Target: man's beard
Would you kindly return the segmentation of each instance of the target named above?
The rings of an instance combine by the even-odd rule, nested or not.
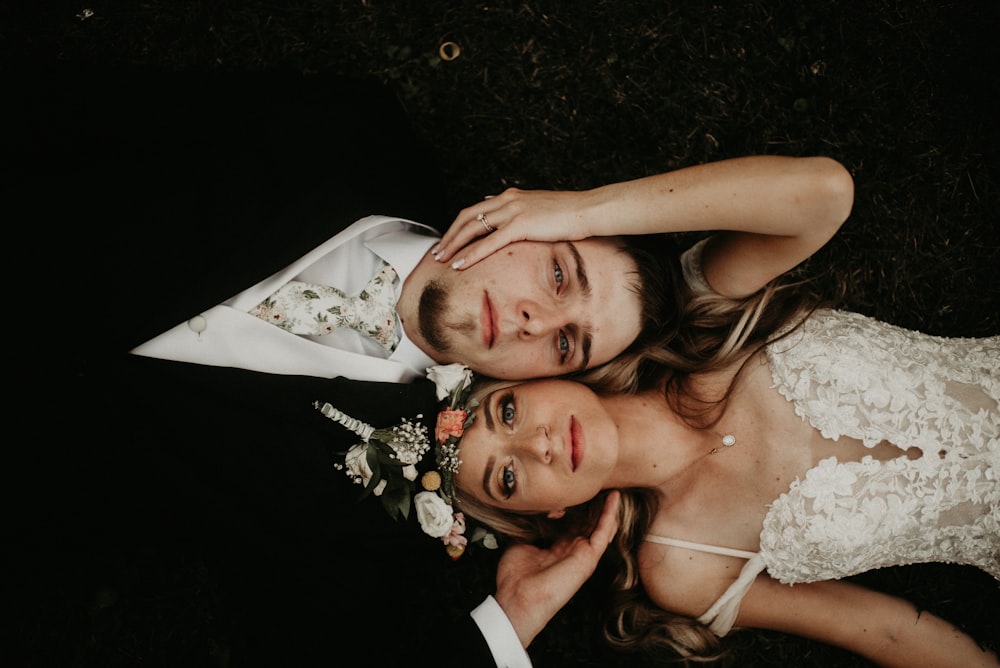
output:
[[[418,325],[421,335],[433,349],[439,353],[448,353],[451,349],[451,344],[446,334],[446,328],[444,317],[447,310],[448,292],[438,281],[430,281],[424,288],[419,300]]]

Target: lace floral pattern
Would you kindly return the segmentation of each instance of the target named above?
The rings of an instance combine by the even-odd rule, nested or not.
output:
[[[809,421],[824,437],[836,440],[842,435],[862,440],[869,448],[886,440],[904,450],[916,446],[924,454],[916,459],[899,458],[883,462],[868,456],[857,462],[838,462],[835,457],[824,459],[771,505],[760,538],[760,549],[770,575],[785,584],[839,578],[885,566],[934,561],[972,564],[1000,578],[1000,337],[974,339],[934,337],[885,324],[853,312],[823,311],[813,315],[802,328],[769,348],[768,355],[776,388],[793,403],[797,414]]]

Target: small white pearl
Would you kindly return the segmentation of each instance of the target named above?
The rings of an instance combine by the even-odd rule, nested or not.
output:
[[[191,330],[200,335],[207,327],[207,320],[204,316],[199,315],[191,318],[187,323],[187,325]]]
[[[729,447],[733,446],[736,442],[735,436],[728,434],[722,437],[722,442],[725,447]]]

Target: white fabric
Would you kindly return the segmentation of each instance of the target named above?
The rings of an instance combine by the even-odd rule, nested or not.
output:
[[[498,668],[530,668],[532,664],[508,618],[496,600],[490,595],[470,613],[473,619],[485,637],[488,645]]]
[[[707,626],[712,632],[721,637],[727,635],[734,626],[739,612],[741,602],[759,574],[766,569],[762,555],[756,554],[748,560],[737,578],[706,612],[697,618],[699,622]]]
[[[701,262],[703,250],[709,238],[704,238],[696,243],[681,255],[680,261],[683,277],[687,285],[696,292],[712,292],[712,289],[705,278],[703,271]]]
[[[913,446],[923,453],[917,460],[901,456],[884,462],[867,456],[861,461],[839,462],[835,456],[822,461],[773,503],[764,521],[759,545],[770,575],[785,583],[835,579],[886,566],[935,561],[975,565],[1000,580],[1000,337],[973,339],[934,337],[888,325],[855,313],[827,311],[814,314],[801,329],[766,350],[775,387],[822,436],[836,441],[841,435],[861,440],[870,448],[886,440],[904,451]]]
[[[868,456],[859,461],[839,462],[835,456],[822,460],[770,505],[760,536],[760,553],[747,563],[738,579],[700,619],[721,636],[731,630],[741,600],[763,567],[771,577],[788,584],[841,578],[882,567],[934,561],[974,565],[1000,578],[1000,336],[977,339],[935,337],[889,325],[856,313],[821,310],[790,336],[767,347],[774,385],[793,405],[796,412],[828,439],[850,436],[872,447],[884,441],[905,449],[918,447],[923,456],[880,461]],[[705,286],[697,246],[684,257],[685,276]]]
[[[770,505],[760,534],[760,553],[748,561],[739,578],[700,619],[720,636],[732,629],[741,601],[758,573],[766,567],[769,576],[787,584],[837,579],[888,566],[935,562],[975,565],[1000,580],[1000,369],[1000,336],[981,339],[944,339],[897,328],[854,313],[824,310],[811,317],[801,330],[767,349],[775,386],[824,437],[836,440],[842,435],[863,440],[870,447],[886,440],[902,450],[915,446],[924,453],[916,460],[903,456],[883,462],[868,456],[859,461],[839,462],[835,456],[820,461]]]
[[[749,559],[757,555],[757,553],[749,551],[716,546],[698,543],[651,534],[647,534],[645,540],[649,542],[703,552],[740,558]]]
[[[341,285],[348,291],[360,291],[382,258],[396,268],[401,285],[419,260],[438,239],[427,235],[432,229],[411,221],[383,216],[369,216],[356,222],[288,267],[202,314],[206,326],[199,334],[184,322],[132,350],[134,354],[171,360],[217,366],[227,366],[271,373],[326,377],[343,376],[348,378],[389,382],[408,382],[423,376],[424,370],[435,363],[404,335],[389,359],[377,343],[354,330],[340,330],[327,336],[312,337],[289,334],[249,314],[249,310],[290,280],[295,279]]]

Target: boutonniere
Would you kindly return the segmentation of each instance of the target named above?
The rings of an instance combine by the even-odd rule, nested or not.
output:
[[[474,420],[474,409],[478,402],[469,399],[473,378],[472,371],[460,363],[427,368],[428,379],[435,381],[437,397],[445,406],[437,416],[434,439],[436,469],[425,472],[420,481],[421,491],[416,492],[417,463],[432,448],[427,429],[422,423],[403,418],[400,424],[390,428],[377,429],[345,414],[328,403],[314,402],[314,406],[325,415],[361,437],[362,441],[348,450],[342,463],[335,464],[357,484],[365,486],[364,497],[371,493],[378,497],[389,514],[395,519],[408,517],[411,505],[415,508],[418,522],[425,533],[443,541],[450,556],[455,560],[463,553],[469,541],[465,535],[466,525],[463,513],[454,511],[454,476],[460,468],[459,445],[461,437]],[[497,546],[495,536],[480,529],[473,536],[491,549]]]

